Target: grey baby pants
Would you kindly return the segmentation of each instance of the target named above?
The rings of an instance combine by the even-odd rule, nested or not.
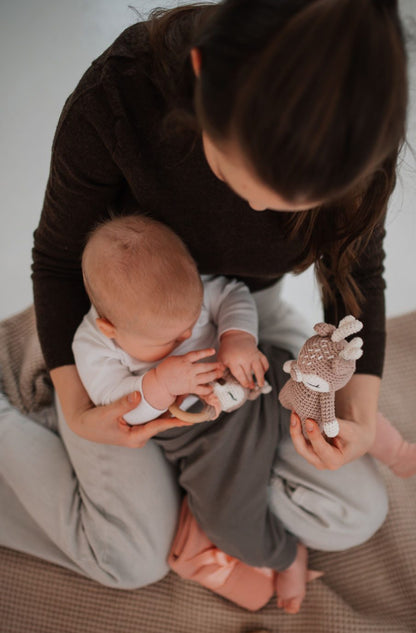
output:
[[[280,570],[287,568],[292,562],[296,553],[296,538],[288,531],[269,507],[268,486],[279,441],[289,435],[289,412],[281,406],[278,400],[278,392],[289,376],[282,371],[283,363],[291,357],[289,352],[267,345],[262,348],[271,366],[266,376],[273,389],[271,393],[247,402],[240,408],[230,413],[224,413],[216,420],[190,426],[171,429],[158,435],[155,440],[163,449],[168,460],[178,468],[178,482],[187,493],[189,506],[198,523],[212,541],[222,550],[254,566],[263,566]]]

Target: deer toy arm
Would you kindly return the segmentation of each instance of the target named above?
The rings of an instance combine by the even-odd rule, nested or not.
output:
[[[321,419],[319,425],[322,433],[323,431],[327,437],[331,438],[336,437],[339,433],[339,424],[335,415],[335,403],[334,392],[320,394],[320,399]]]

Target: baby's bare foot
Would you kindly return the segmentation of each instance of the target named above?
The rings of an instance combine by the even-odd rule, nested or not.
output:
[[[286,613],[293,614],[298,613],[306,593],[307,569],[308,556],[306,547],[300,542],[297,547],[297,554],[295,560],[289,568],[277,574],[276,586],[277,598],[277,606],[283,609]]]

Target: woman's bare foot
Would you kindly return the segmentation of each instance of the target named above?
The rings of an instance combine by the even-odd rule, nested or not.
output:
[[[307,571],[308,555],[306,547],[302,544],[298,543],[297,548],[297,552],[295,560],[289,568],[281,572],[277,573],[276,587],[277,597],[277,606],[283,609],[286,613],[293,614],[298,613],[306,593]]]
[[[370,450],[370,454],[385,464],[399,477],[406,478],[416,475],[416,445],[404,440],[400,433],[390,422],[384,415],[378,412],[377,418],[376,435],[375,442]]]
[[[408,478],[416,475],[416,445],[403,440],[402,444],[398,450],[395,462],[390,465],[390,469],[398,476],[402,478]]]

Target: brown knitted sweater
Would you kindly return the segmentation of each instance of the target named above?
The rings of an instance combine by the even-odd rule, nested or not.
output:
[[[206,161],[199,137],[192,147],[187,134],[177,132],[161,135],[166,114],[175,106],[192,108],[191,99],[192,72],[189,64],[179,72],[175,59],[164,59],[170,67],[165,86],[176,86],[177,94],[171,98],[155,72],[155,64],[143,24],[138,23],[125,30],[109,49],[91,65],[66,103],[59,121],[53,145],[51,166],[41,219],[35,234],[33,261],[34,298],[39,336],[48,369],[73,363],[71,344],[74,332],[88,308],[88,300],[83,288],[80,266],[80,258],[87,234],[97,222],[114,213],[145,213],[171,226],[187,244],[202,274],[224,274],[244,280],[252,290],[265,288],[293,269],[301,254],[301,240],[287,238],[287,213],[270,211],[256,213],[212,173]],[[383,231],[381,227],[371,240],[356,270],[356,277],[367,301],[363,314],[365,354],[357,365],[357,371],[381,375],[384,352],[384,332]],[[189,19],[183,23],[184,48],[189,38]],[[326,310],[326,322],[335,322],[336,318],[332,310]],[[346,313],[340,305],[338,318]]]

